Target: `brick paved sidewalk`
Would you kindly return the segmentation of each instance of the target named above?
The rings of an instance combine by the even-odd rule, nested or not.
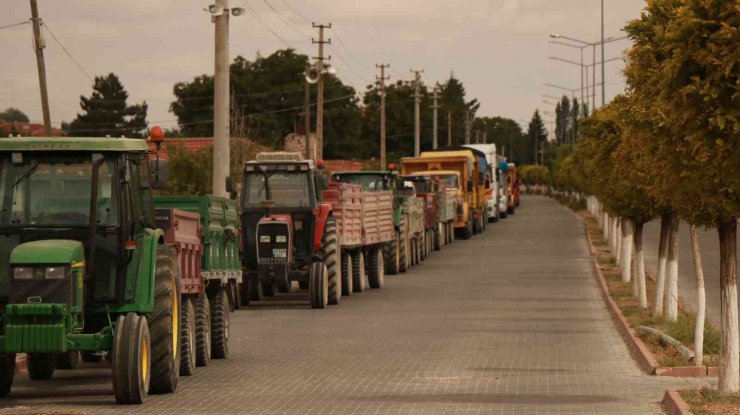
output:
[[[662,413],[658,402],[667,387],[700,387],[706,381],[657,378],[641,374],[613,325],[593,279],[581,218],[552,201],[541,197],[525,197],[517,214],[489,227],[485,234],[448,246],[405,275],[386,277],[386,288],[343,298],[342,305],[324,310],[309,310],[296,294],[235,313],[232,320],[232,354],[227,361],[216,361],[190,378],[182,378],[177,395],[151,396],[143,407],[118,407],[113,404],[109,373],[101,368],[60,373],[51,381],[35,382],[19,379],[10,398],[0,402],[7,412],[62,411],[66,413],[237,414],[245,413],[274,414],[387,414],[480,413],[515,414],[639,414]]]

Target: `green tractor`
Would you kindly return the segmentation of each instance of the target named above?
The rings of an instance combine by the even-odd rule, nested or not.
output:
[[[163,244],[163,232],[155,226],[152,189],[162,187],[166,173],[159,160],[150,162],[148,142],[139,139],[111,138],[17,138],[0,140],[0,367],[0,397],[10,394],[17,353],[26,353],[28,373],[31,380],[50,379],[57,368],[71,368],[77,359],[96,362],[106,355],[112,363],[114,396],[120,404],[141,404],[149,393],[173,393],[177,386],[180,362],[179,336],[180,296],[180,275],[174,251]]]

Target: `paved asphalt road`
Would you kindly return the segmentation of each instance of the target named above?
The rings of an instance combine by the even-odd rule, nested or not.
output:
[[[707,312],[707,317],[716,327],[720,327],[720,313],[719,240],[716,230],[699,230],[699,236],[705,281]],[[696,310],[696,284],[692,250],[690,245],[689,226],[682,222],[679,234],[679,296],[688,309]],[[660,225],[660,219],[645,225],[644,236],[646,268],[651,272],[655,273],[657,268]],[[738,245],[738,254],[740,257],[740,245]]]
[[[117,407],[112,396],[109,373],[103,366],[59,373],[53,380],[33,383],[21,376],[8,400],[0,401],[1,413],[62,413],[233,414],[253,413],[266,414],[450,414],[454,413],[539,414],[642,414],[663,413],[658,403],[667,387],[700,387],[704,381],[650,377],[641,373],[614,327],[593,278],[580,218],[554,201],[540,197],[525,197],[517,214],[488,228],[485,234],[448,246],[405,275],[387,278],[384,289],[353,295],[327,310],[310,310],[301,300],[305,294],[294,294],[235,313],[232,320],[232,352],[230,358],[198,370],[193,377],[182,379],[176,395],[151,396],[145,405],[137,407]]]

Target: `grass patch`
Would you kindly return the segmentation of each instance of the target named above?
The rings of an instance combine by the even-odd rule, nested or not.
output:
[[[740,395],[735,394],[726,396],[722,395],[717,391],[712,389],[704,389],[695,391],[680,391],[680,395],[689,405],[693,414],[698,415],[721,415],[738,414],[740,403]]]
[[[687,312],[680,306],[678,321],[670,322],[662,318],[657,318],[652,315],[655,292],[655,283],[651,278],[646,278],[646,286],[648,301],[648,309],[640,309],[638,301],[634,294],[633,282],[623,282],[615,259],[612,255],[597,221],[590,214],[582,213],[586,219],[587,228],[595,250],[597,262],[607,283],[610,296],[618,305],[631,327],[636,330],[638,326],[647,326],[661,331],[694,350],[695,314]],[[661,344],[656,336],[638,333],[640,338],[655,356],[659,365],[663,367],[689,366],[693,364],[681,356],[674,347]],[[705,321],[704,340],[704,366],[717,366],[720,346],[720,331]]]

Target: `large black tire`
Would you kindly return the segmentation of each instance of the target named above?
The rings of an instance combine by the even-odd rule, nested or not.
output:
[[[353,283],[352,272],[351,267],[352,261],[350,253],[346,251],[341,251],[341,262],[340,260],[341,267],[342,296],[349,296],[353,291]]]
[[[399,232],[395,230],[394,238],[389,242],[383,245],[383,251],[385,267],[385,273],[390,275],[394,275],[398,274],[399,270],[400,254],[400,242],[399,244],[400,239]]]
[[[228,282],[228,293],[230,305],[230,309],[232,312],[241,308],[242,306],[241,297],[239,294],[236,280],[230,279]]]
[[[10,393],[12,386],[14,376],[15,372],[16,353],[9,353],[7,354],[0,354],[0,397],[5,397]]]
[[[399,227],[399,272],[404,273],[408,270],[409,266],[409,245],[408,236],[405,219],[402,217]]]
[[[366,281],[365,262],[363,253],[361,249],[357,249],[351,254],[353,287],[353,292],[362,292],[366,287]]]
[[[29,378],[32,380],[47,380],[52,378],[56,366],[54,354],[42,353],[29,353],[27,356],[27,362]]]
[[[508,214],[513,215],[515,214],[515,207],[511,207],[507,209]]]
[[[61,353],[56,356],[56,369],[61,370],[68,370],[75,369],[78,365],[81,359],[80,352],[78,351],[69,351],[65,353]]]
[[[196,344],[195,358],[196,362],[196,366],[201,367],[206,366],[210,360],[211,356],[211,316],[210,303],[207,295],[201,295],[197,301],[196,312],[196,330],[195,334]]]
[[[416,246],[416,239],[415,237],[411,237],[408,242],[409,250],[409,268],[413,267],[417,265],[416,258],[417,251]]]
[[[147,322],[144,317],[129,312],[125,317],[119,316],[116,324],[112,356],[113,388],[116,401],[120,404],[142,404],[147,396],[150,388],[151,364],[151,344]]]
[[[341,266],[340,249],[338,241],[336,220],[332,217],[328,217],[325,226],[320,249],[324,264],[326,265],[328,273],[328,304],[333,305],[339,304],[342,295],[341,276]]]
[[[328,304],[328,270],[324,263],[319,261],[315,261],[310,265],[309,274],[309,296],[311,309],[324,309]]]
[[[420,251],[419,255],[420,261],[421,262],[425,261],[427,256],[427,240],[428,242],[427,230],[424,230],[422,234],[419,238],[419,247]]]
[[[381,248],[371,248],[369,255],[368,286],[374,289],[382,288],[384,281],[385,270],[383,253]]]
[[[193,374],[195,369],[196,363],[195,359],[196,353],[196,312],[192,301],[188,298],[181,298],[181,305],[180,350],[180,376],[189,376]]]
[[[250,304],[251,300],[249,285],[248,273],[243,271],[242,276],[242,283],[238,285],[238,292],[241,302],[242,306],[247,306]]]
[[[500,218],[504,219],[507,218],[508,214],[508,209],[504,211],[500,211],[499,214]]]
[[[175,256],[173,251],[168,247],[160,247],[157,252],[155,283],[155,294],[153,311],[148,320],[148,326],[151,337],[151,370],[150,393],[171,393],[176,390],[180,369],[179,343],[180,339],[180,298],[179,275],[176,275]]]
[[[469,213],[468,218],[468,220],[465,227],[462,232],[462,239],[466,240],[471,238],[473,236],[474,232],[473,218],[472,213]]]
[[[292,287],[292,283],[286,274],[285,278],[282,278],[277,281],[277,286],[278,292],[283,293],[290,293]]]
[[[211,357],[215,359],[223,359],[228,357],[229,349],[230,313],[228,307],[228,300],[225,288],[219,288],[214,296],[211,300]]]
[[[445,229],[443,223],[439,223],[436,230],[434,232],[434,250],[437,251],[441,250],[442,246],[446,243]]]

